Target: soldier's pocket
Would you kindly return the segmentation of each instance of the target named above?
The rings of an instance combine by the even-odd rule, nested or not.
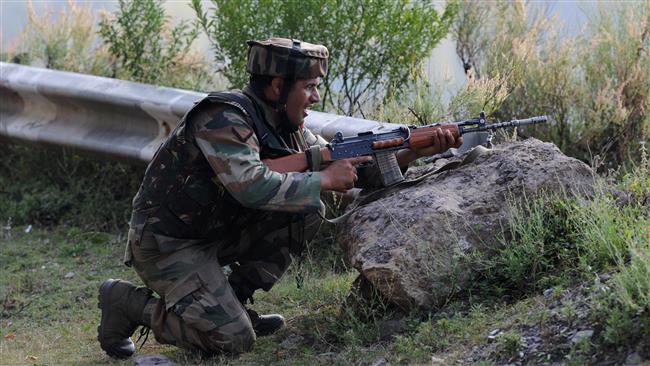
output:
[[[128,242],[130,246],[135,247],[139,247],[141,244],[145,225],[150,213],[148,212],[133,211],[129,224],[129,229],[127,237]]]
[[[218,278],[203,273],[203,277],[212,277],[213,281],[206,283],[200,273],[194,273],[171,286],[165,293],[165,300],[166,310],[173,313],[182,318],[187,325],[202,332],[206,332],[222,326],[242,319],[241,315],[244,310],[232,291],[223,274]]]
[[[128,245],[127,250],[131,252],[132,258],[137,262],[145,262],[153,260],[159,257],[160,254],[157,243],[152,233],[148,229],[147,220],[149,215],[145,215],[136,217],[135,213],[131,220],[128,235]]]
[[[129,227],[127,238],[129,245],[133,247],[136,246],[140,246],[141,241],[143,232],[144,224],[140,225],[138,225],[134,227]]]
[[[130,266],[134,258],[138,256],[142,239],[144,228],[146,221],[146,217],[143,217],[141,213],[133,212],[129,224],[129,228],[127,236],[127,244],[125,250],[124,263]]]

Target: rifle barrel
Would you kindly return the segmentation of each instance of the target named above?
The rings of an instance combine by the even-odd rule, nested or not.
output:
[[[524,119],[514,119],[510,121],[503,122],[491,124],[481,125],[473,127],[466,127],[460,128],[461,134],[472,132],[478,132],[490,130],[494,131],[495,130],[500,128],[513,127],[540,123],[547,122],[548,119],[547,116],[537,116]]]

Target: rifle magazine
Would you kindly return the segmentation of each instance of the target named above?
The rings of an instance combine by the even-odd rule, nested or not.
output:
[[[379,152],[375,154],[375,159],[381,174],[382,184],[386,187],[400,182],[404,180],[403,175],[396,158],[394,151],[388,151],[384,152]]]

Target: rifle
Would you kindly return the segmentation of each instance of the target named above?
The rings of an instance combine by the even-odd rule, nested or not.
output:
[[[398,165],[394,151],[412,147],[417,148],[424,148],[432,145],[432,132],[438,128],[451,131],[455,138],[467,133],[486,131],[493,131],[503,128],[542,123],[547,121],[547,116],[537,116],[525,119],[515,119],[505,122],[486,124],[485,115],[482,111],[478,117],[450,123],[436,123],[419,127],[414,126],[404,127],[398,127],[389,131],[376,133],[372,131],[362,132],[355,136],[344,137],[341,132],[337,132],[334,139],[324,147],[319,149],[324,163],[342,159],[372,155],[380,170],[384,186],[388,186],[404,180],[402,173]],[[309,153],[302,152],[275,159],[262,160],[271,170],[282,173],[308,171],[310,162]]]

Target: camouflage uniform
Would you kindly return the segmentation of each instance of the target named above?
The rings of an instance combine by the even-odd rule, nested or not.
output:
[[[274,120],[271,107],[248,86],[242,92],[212,94],[195,105],[158,151],[147,168],[143,182],[135,198],[124,262],[133,267],[146,285],[159,295],[160,299],[148,303],[144,310],[144,323],[150,325],[158,341],[188,349],[197,349],[209,353],[246,351],[254,344],[255,337],[250,318],[242,304],[258,289],[269,290],[291,263],[290,254],[298,254],[303,242],[315,233],[320,223],[316,214],[320,209],[320,172],[282,173],[272,172],[260,159],[278,156],[278,143],[285,153],[300,151],[319,143],[319,139],[302,126],[296,131],[287,131]],[[325,74],[327,49],[314,47],[314,54],[294,62],[295,75]],[[251,42],[248,71],[254,74],[263,68],[271,75],[282,67],[277,59],[271,60],[258,50],[269,45],[262,42]],[[220,267],[230,265],[232,272],[227,279]],[[270,130],[265,134],[260,132],[260,121]],[[285,61],[290,60],[295,50],[288,49]],[[274,137],[274,143],[267,143],[269,131]],[[241,105],[250,100],[252,108]]]

